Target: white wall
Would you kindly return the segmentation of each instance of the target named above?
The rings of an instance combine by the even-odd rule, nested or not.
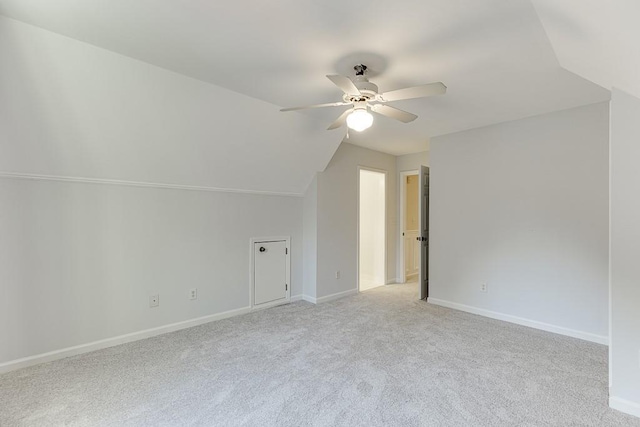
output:
[[[79,177],[302,194],[316,172],[324,169],[340,142],[335,134],[324,130],[326,125],[299,113],[281,113],[277,106],[210,84],[200,81],[10,19],[0,17],[0,174],[12,173]]]
[[[605,342],[608,335],[608,103],[601,103],[436,138],[431,141],[430,280],[430,299],[442,301],[543,323],[588,339]],[[480,292],[480,285],[488,282],[488,293]]]
[[[621,91],[613,89],[611,105],[611,345],[610,349],[611,379],[611,405],[640,417],[640,234],[640,170],[637,163],[640,158],[640,99]]]
[[[323,297],[357,289],[357,243],[358,165],[387,171],[387,208],[386,212],[387,252],[387,280],[395,280],[396,264],[397,220],[396,183],[396,157],[346,143],[342,143],[325,170],[318,174],[317,249],[317,297]],[[335,271],[341,271],[340,279],[335,278]]]
[[[323,131],[325,125],[300,114],[282,114],[276,106],[32,26],[0,16],[0,281],[0,362],[55,350],[249,305],[249,237],[292,235],[292,296],[302,294],[302,198],[48,181],[19,180],[6,177],[43,177],[156,184],[180,187],[302,194],[317,170],[323,170],[339,144],[333,133]],[[147,297],[160,291],[161,308],[149,311]],[[196,303],[182,297],[191,286],[200,288]]]
[[[385,271],[385,255],[386,223],[385,218],[386,204],[385,185],[386,177],[385,173],[361,169],[359,182],[359,289],[362,291],[386,284]]]
[[[398,173],[404,171],[420,170],[421,166],[429,166],[429,151],[425,151],[421,152],[398,156],[396,159],[396,166]]]
[[[291,235],[292,295],[302,294],[302,198],[228,193],[128,187],[128,186],[26,180],[0,179],[0,363],[12,360],[198,317],[250,306],[250,237]],[[155,293],[160,293],[160,307],[149,309],[148,296]],[[187,299],[191,287],[198,287],[198,300]]]
[[[317,177],[314,177],[305,194],[303,202],[303,237],[304,241],[303,248],[303,294],[308,297],[316,298],[317,276],[317,214],[317,204],[318,194]]]

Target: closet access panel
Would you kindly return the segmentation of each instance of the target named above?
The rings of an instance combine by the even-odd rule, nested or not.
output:
[[[257,241],[253,243],[253,258],[254,262],[253,271],[253,306],[259,306],[265,304],[288,301],[290,292],[288,280],[288,243],[284,240],[277,241]]]

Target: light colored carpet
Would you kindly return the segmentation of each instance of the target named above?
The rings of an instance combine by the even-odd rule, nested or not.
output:
[[[188,426],[545,426],[549,425],[640,426],[640,420],[607,408],[607,350],[603,346],[430,305],[416,300],[416,284],[384,286],[352,297],[316,306],[300,302],[9,373],[0,377],[0,426]]]

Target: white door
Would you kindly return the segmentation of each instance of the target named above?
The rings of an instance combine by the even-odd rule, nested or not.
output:
[[[254,305],[258,305],[286,299],[287,295],[288,287],[286,275],[286,265],[287,249],[285,241],[273,241],[269,242],[254,242]]]
[[[417,238],[421,243],[421,264],[419,269],[420,273],[420,299],[428,298],[429,294],[428,279],[429,273],[428,269],[429,251],[429,168],[422,165],[420,175],[421,194],[420,201],[420,234]]]
[[[420,235],[418,230],[407,230],[404,234],[404,247],[405,269],[405,280],[408,280],[407,277],[417,275],[420,267],[421,243],[415,239]],[[415,276],[412,280],[416,280]]]

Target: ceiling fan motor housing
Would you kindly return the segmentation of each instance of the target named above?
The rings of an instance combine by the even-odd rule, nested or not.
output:
[[[364,76],[358,76],[353,80],[354,85],[360,90],[360,94],[345,94],[343,97],[344,101],[349,102],[355,102],[364,101],[375,100],[376,96],[378,93],[378,86],[371,82]]]
[[[378,86],[373,83],[369,81],[364,77],[362,77],[358,76],[354,81],[355,86],[363,93],[373,94],[374,95],[378,93]]]

